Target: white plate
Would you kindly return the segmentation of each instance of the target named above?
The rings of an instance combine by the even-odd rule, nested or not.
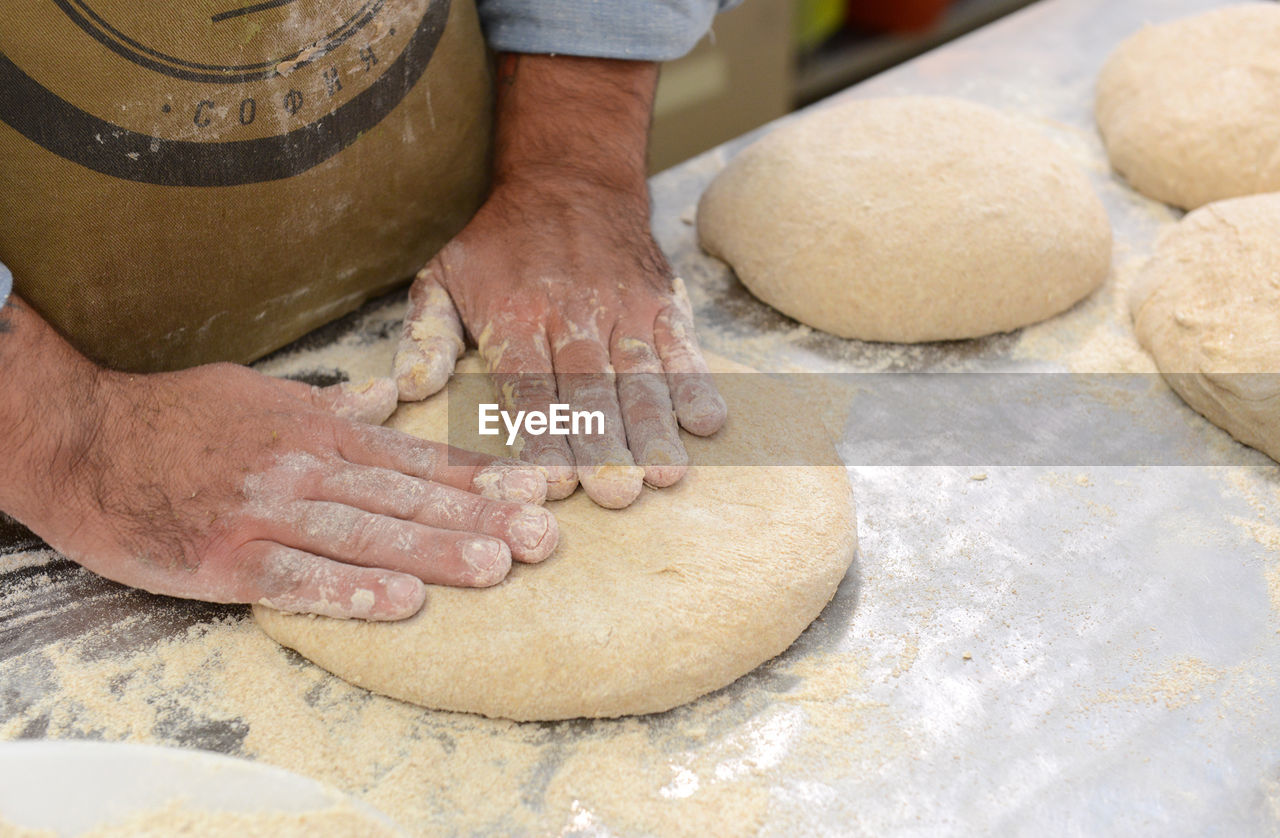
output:
[[[145,745],[83,741],[34,740],[0,743],[0,819],[21,827],[55,830],[61,836],[70,836],[143,810],[155,810],[181,798],[191,808],[237,813],[270,812],[300,813],[325,809],[345,802],[396,830],[394,823],[380,812],[324,784],[280,768],[208,752]]]

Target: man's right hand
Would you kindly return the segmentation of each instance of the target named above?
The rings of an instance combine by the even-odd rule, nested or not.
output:
[[[405,619],[423,606],[424,582],[469,586],[492,586],[506,577],[512,559],[534,563],[549,556],[558,538],[556,521],[540,504],[546,497],[545,477],[534,467],[454,450],[359,421],[381,421],[395,406],[395,385],[385,380],[368,389],[314,388],[225,364],[155,375],[129,375],[104,371],[77,354],[23,303],[14,297],[2,313],[6,328],[0,339],[0,454],[7,464],[0,476],[0,505],[57,550],[105,577],[156,593],[217,602],[255,602],[290,611],[380,620]]]

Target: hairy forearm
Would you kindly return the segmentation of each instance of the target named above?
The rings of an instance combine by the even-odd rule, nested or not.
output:
[[[547,180],[574,180],[627,193],[647,201],[646,182],[647,142],[658,71],[657,63],[562,56],[504,54],[499,64],[494,172],[496,186],[514,181]]]
[[[0,509],[29,524],[39,516],[87,449],[94,428],[99,368],[76,351],[15,294],[0,310],[0,458]]]

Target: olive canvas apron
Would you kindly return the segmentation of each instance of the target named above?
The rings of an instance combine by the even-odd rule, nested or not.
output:
[[[117,369],[142,372],[175,369],[218,360],[248,362],[337,317],[409,277],[466,223],[483,198],[490,141],[491,79],[488,59],[472,0],[6,0],[0,31],[0,260],[13,270],[16,291],[88,357]]]

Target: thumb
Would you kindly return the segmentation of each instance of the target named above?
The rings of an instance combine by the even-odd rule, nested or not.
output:
[[[398,405],[396,384],[388,378],[374,378],[360,384],[345,383],[324,387],[312,386],[302,382],[288,379],[275,379],[276,383],[289,394],[319,409],[352,421],[380,425],[394,413]]]
[[[342,418],[369,424],[380,425],[390,417],[398,405],[397,388],[389,378],[375,378],[360,384],[346,383],[315,389],[313,399],[316,405]]]
[[[439,264],[435,259],[419,272],[409,293],[409,308],[394,363],[394,374],[401,401],[419,401],[441,390],[445,385],[464,346],[462,325],[449,295],[438,280]]]

